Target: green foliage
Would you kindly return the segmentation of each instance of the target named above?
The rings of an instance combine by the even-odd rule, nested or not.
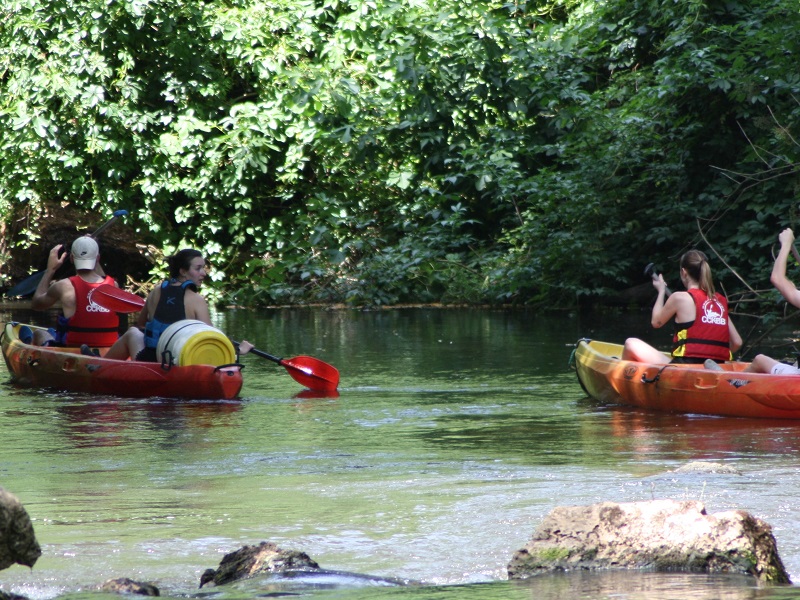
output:
[[[248,304],[338,302],[360,305],[418,302],[522,303],[565,306],[641,283],[641,266],[655,260],[669,276],[680,252],[693,245],[712,251],[756,287],[765,287],[771,260],[769,249],[781,227],[795,224],[800,80],[795,63],[800,40],[800,14],[789,0],[665,3],[654,0],[500,2],[496,1],[254,0],[185,4],[151,0],[106,3],[95,0],[2,0],[0,122],[0,221],[31,223],[10,245],[36,243],[37,221],[63,201],[91,212],[128,208],[143,243],[169,250],[191,244],[212,257],[217,298]],[[729,289],[742,285],[720,261],[715,272]]]

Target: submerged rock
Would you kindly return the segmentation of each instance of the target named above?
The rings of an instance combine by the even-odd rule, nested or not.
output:
[[[693,461],[676,469],[672,472],[679,473],[708,473],[731,474],[741,475],[741,472],[733,466],[715,462],[697,461]]]
[[[282,549],[272,542],[262,542],[256,546],[245,546],[234,552],[225,555],[217,569],[208,569],[201,575],[200,588],[207,584],[222,585],[260,576],[269,575],[269,589],[289,591],[317,588],[330,588],[367,585],[390,586],[409,585],[409,581],[334,570],[323,569],[304,552]]]
[[[790,583],[789,577],[778,554],[776,541],[768,524],[744,511],[729,511],[707,515],[703,503],[695,501],[658,500],[649,502],[621,503],[606,502],[587,506],[557,507],[547,516],[526,546],[516,552],[508,566],[508,579],[523,579],[540,574],[559,571],[609,569],[636,569],[677,572],[731,573],[751,575],[762,581],[777,583]]]
[[[125,594],[134,594],[148,596],[160,596],[160,592],[158,588],[150,583],[138,582],[128,578],[116,578],[105,581],[100,587],[100,590],[105,592]]]
[[[27,512],[18,499],[12,494],[0,487],[0,569],[5,569],[16,563],[32,568],[42,553],[41,548],[35,536],[32,524]]]

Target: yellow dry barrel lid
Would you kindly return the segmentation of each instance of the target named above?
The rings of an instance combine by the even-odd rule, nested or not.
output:
[[[171,324],[160,336],[157,349],[157,356],[161,359],[165,350],[171,358],[172,363],[179,366],[198,365],[202,364],[217,366],[235,363],[235,350],[232,343],[226,335],[221,331],[200,321],[187,319]]]

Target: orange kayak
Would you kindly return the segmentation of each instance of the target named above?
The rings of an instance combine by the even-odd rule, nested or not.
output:
[[[800,376],[749,373],[743,372],[749,362],[729,362],[721,365],[722,371],[705,369],[703,365],[665,364],[652,364],[620,359],[623,345],[583,339],[578,341],[571,361],[576,371],[579,382],[588,396],[605,403],[626,405],[659,411],[740,417],[782,419],[800,419]]]
[[[237,363],[219,366],[206,365],[170,366],[146,362],[113,360],[102,358],[105,349],[100,349],[101,356],[89,356],[81,354],[78,348],[41,347],[26,343],[31,332],[39,328],[10,321],[4,325],[0,340],[3,355],[13,383],[28,387],[48,388],[68,391],[127,397],[151,397],[201,399],[232,399],[237,397],[243,384],[242,365]]]

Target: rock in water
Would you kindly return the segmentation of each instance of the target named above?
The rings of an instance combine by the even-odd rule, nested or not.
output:
[[[674,470],[675,473],[689,473],[708,474],[712,473],[719,474],[732,474],[741,475],[741,472],[733,466],[714,462],[694,461],[680,467]]]
[[[39,543],[36,539],[30,519],[26,511],[16,496],[0,488],[0,569],[5,569],[16,563],[32,568],[42,553]]]
[[[160,592],[158,588],[151,584],[137,581],[127,578],[116,578],[105,581],[100,587],[100,591],[123,594],[134,594],[148,596],[160,596]]]
[[[743,510],[729,511],[707,515],[703,503],[695,501],[656,500],[651,502],[617,503],[607,502],[586,506],[557,507],[547,516],[526,546],[516,552],[508,566],[508,579],[523,579],[540,574],[561,571],[603,569],[639,569],[657,571],[747,574],[771,583],[790,583],[788,575],[778,554],[776,541],[768,524]]]
[[[244,546],[238,550],[224,556],[217,570],[207,569],[201,577],[200,587],[210,582],[220,585],[266,573],[282,573],[287,571],[320,570],[319,565],[303,552],[284,550],[270,542],[262,542],[257,546]]]

